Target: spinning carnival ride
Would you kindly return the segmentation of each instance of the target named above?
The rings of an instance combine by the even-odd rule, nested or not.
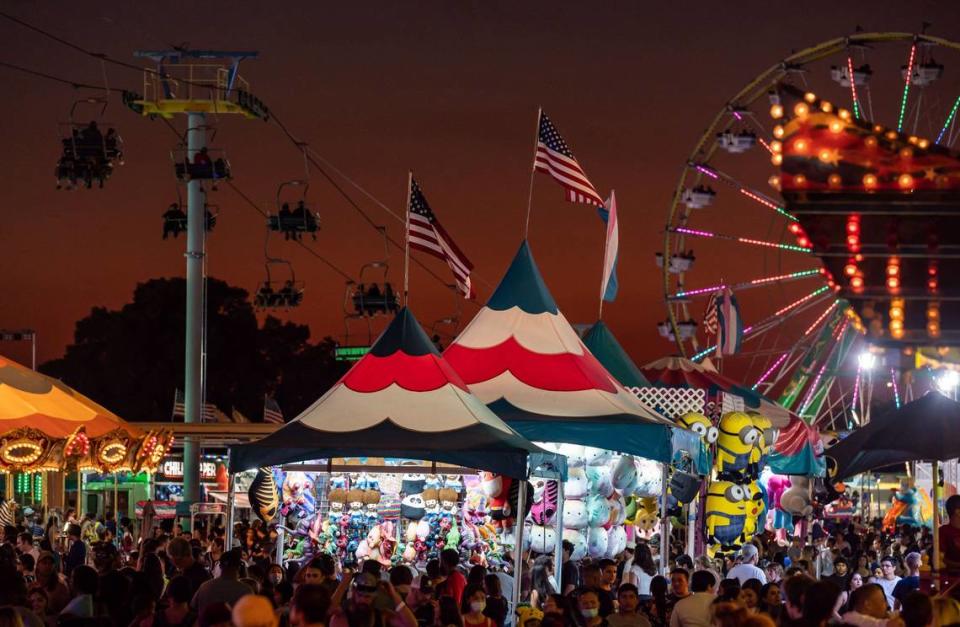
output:
[[[742,308],[742,342],[738,351],[721,356],[736,377],[810,421],[843,417],[852,403],[844,395],[861,389],[859,370],[852,385],[834,386],[839,368],[857,336],[865,333],[872,344],[897,348],[954,345],[960,340],[960,285],[952,286],[960,245],[954,216],[960,203],[960,161],[951,150],[960,132],[956,119],[960,96],[960,79],[945,73],[943,61],[960,49],[960,44],[924,34],[858,33],[804,49],[769,68],[736,94],[715,117],[690,154],[681,176],[668,215],[663,251],[656,256],[662,270],[667,316],[658,329],[684,356],[698,362],[715,355],[719,322],[713,304],[730,290]]]

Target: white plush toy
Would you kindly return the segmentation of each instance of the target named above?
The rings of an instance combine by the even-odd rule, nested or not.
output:
[[[600,528],[591,528],[588,532],[587,542],[589,555],[595,559],[603,558],[606,554],[609,540],[607,530]]]
[[[587,540],[586,539],[585,534],[576,529],[564,529],[562,538],[570,542],[574,545],[574,550],[572,554],[571,559],[575,561],[579,561],[586,557],[588,552]]]
[[[564,497],[567,499],[576,499],[583,498],[588,494],[589,484],[586,473],[583,467],[568,467],[568,478],[564,485]]]
[[[608,544],[606,553],[606,557],[611,558],[623,552],[626,547],[627,539],[626,532],[623,526],[613,526],[608,531]]]
[[[607,465],[588,465],[585,470],[588,481],[591,494],[598,494],[604,496],[609,496],[613,491],[610,469]]]
[[[610,451],[596,447],[584,446],[584,454],[587,465],[595,466],[598,465],[604,465],[610,458],[612,454]]]
[[[581,445],[567,444],[561,444],[559,452],[567,457],[568,467],[576,467],[583,466],[586,462],[585,447]]]
[[[581,500],[565,500],[563,510],[563,527],[569,529],[582,529],[588,527],[588,517],[586,503]]]
[[[611,511],[609,501],[603,496],[597,494],[589,497],[586,502],[588,519],[588,525],[592,528],[601,527],[608,524]]]
[[[632,455],[622,455],[614,463],[611,475],[612,487],[619,492],[624,493],[628,493],[636,487],[638,476],[637,465],[635,459]]]
[[[530,550],[536,553],[547,554],[552,554],[556,546],[556,533],[553,528],[539,525],[532,525],[529,531],[529,546]]]
[[[637,460],[637,469],[638,473],[637,484],[633,494],[640,497],[657,497],[661,495],[662,487],[662,477],[660,465],[655,461],[643,459]]]

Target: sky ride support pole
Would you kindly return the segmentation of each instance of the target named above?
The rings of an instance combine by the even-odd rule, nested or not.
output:
[[[933,506],[932,517],[933,539],[932,581],[935,594],[939,593],[940,589],[940,551],[939,530],[940,524],[939,479],[940,461],[935,459],[932,462],[932,496]]]
[[[564,504],[564,483],[558,478],[556,481],[558,487],[555,520],[555,530],[556,538],[554,560],[554,570],[556,583],[558,588],[557,592],[562,594],[563,588],[562,575],[563,553],[562,541],[563,539],[563,524],[562,524]]]
[[[526,506],[526,496],[527,480],[525,477],[519,480],[518,494],[517,499],[515,516],[514,549],[513,553],[514,563],[514,584],[512,592],[512,608],[516,611],[520,604],[522,581],[523,559],[523,551],[524,513]]]
[[[670,521],[667,513],[668,505],[668,493],[670,474],[669,463],[662,463],[660,510],[660,574],[668,576],[670,569],[669,559],[670,555]]]
[[[205,224],[205,203],[204,192],[201,180],[191,179],[187,185],[187,228],[186,277],[187,287],[186,308],[184,408],[185,412],[185,423],[200,423],[202,416],[202,385],[203,295],[203,279]],[[187,435],[184,439],[183,478],[184,500],[188,505],[200,500],[199,479],[200,449],[195,437]],[[189,112],[187,124],[187,157],[192,163],[196,154],[206,146],[205,114]]]
[[[227,497],[227,527],[225,535],[225,550],[230,550],[234,544],[234,532],[233,532],[235,521],[235,479],[236,475],[229,469],[229,454],[228,457],[228,474]]]

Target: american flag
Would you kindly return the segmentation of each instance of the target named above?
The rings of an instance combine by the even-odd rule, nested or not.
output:
[[[549,174],[567,190],[566,197],[568,201],[604,206],[603,200],[577,161],[572,152],[546,114],[541,112],[540,116],[537,148],[534,165],[535,170]]]
[[[173,409],[173,419],[185,419],[185,396],[183,391],[176,389],[175,393]],[[201,422],[217,422],[219,411],[213,403],[202,403],[201,408]]]
[[[707,302],[703,320],[704,328],[708,336],[716,335],[718,331],[717,304],[717,293],[713,292],[710,296]]]
[[[430,208],[417,182],[411,176],[411,184],[408,215],[409,219],[408,235],[410,247],[428,253],[445,261],[453,273],[458,290],[467,298],[473,298],[475,294],[471,283],[470,276],[473,266],[443,228]]]
[[[284,424],[284,418],[281,409],[278,404],[273,398],[265,397],[264,401],[263,418],[263,423]]]

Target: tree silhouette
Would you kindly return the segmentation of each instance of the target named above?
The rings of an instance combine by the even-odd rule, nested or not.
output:
[[[76,324],[74,343],[67,347],[64,357],[41,364],[40,370],[67,383],[130,421],[162,421],[171,419],[174,390],[184,388],[185,279],[160,277],[136,285],[132,302],[115,311],[98,306]],[[327,337],[317,344],[311,344],[309,327],[269,317],[259,326],[247,291],[213,278],[207,280],[206,399],[228,414],[233,407],[252,420],[261,420],[264,394],[274,395],[288,419],[298,414],[330,387],[345,372],[345,365],[333,359],[335,341]]]

